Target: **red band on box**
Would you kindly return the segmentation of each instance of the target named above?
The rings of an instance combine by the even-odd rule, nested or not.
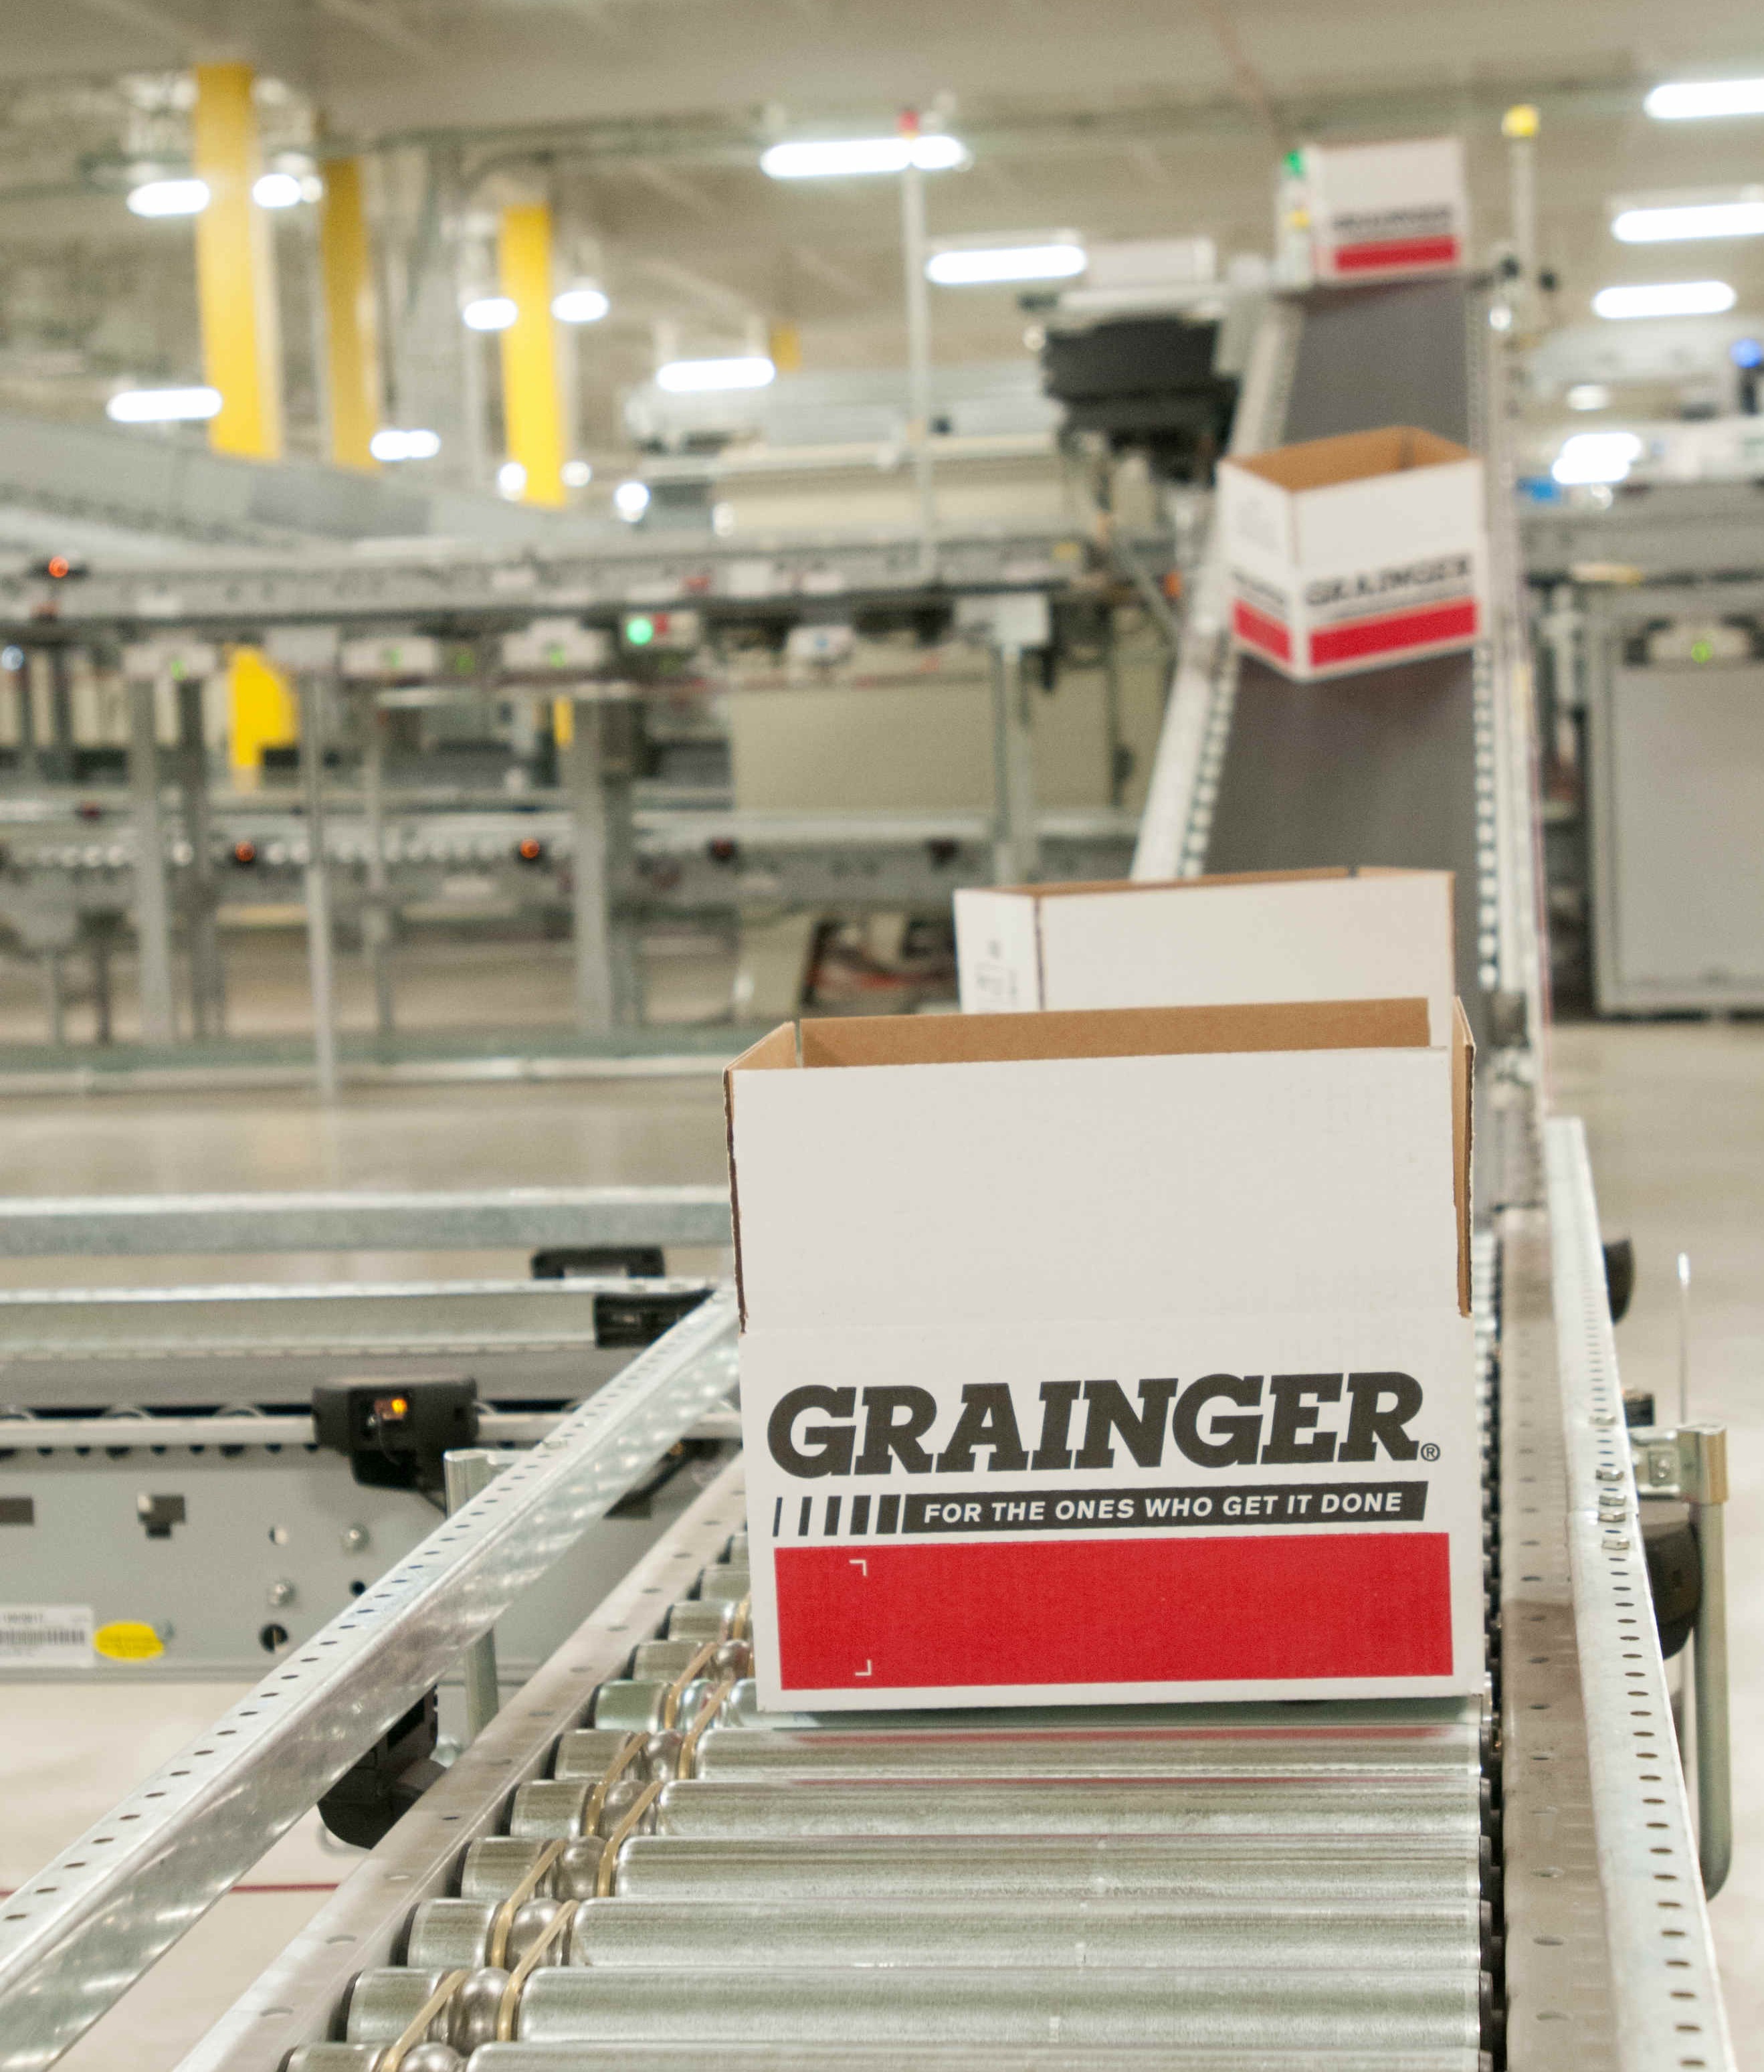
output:
[[[1234,603],[1233,627],[1238,639],[1285,662],[1291,659],[1291,639],[1286,625],[1240,600]]]
[[[1336,248],[1332,256],[1334,270],[1338,273],[1351,273],[1400,267],[1448,266],[1458,263],[1462,249],[1456,236],[1444,236],[1371,242]]]
[[[775,1554],[782,1682],[786,1691],[1305,1679],[1448,1676],[1453,1667],[1448,1535],[1432,1532],[1325,1533],[1211,1538],[1141,1537],[1051,1541],[835,1544],[778,1548]]]
[[[1474,639],[1478,631],[1478,615],[1475,599],[1462,599],[1402,613],[1357,620],[1344,625],[1322,629],[1312,635],[1310,643],[1311,666],[1319,668],[1344,661],[1380,656],[1412,648],[1430,647],[1447,641]]]

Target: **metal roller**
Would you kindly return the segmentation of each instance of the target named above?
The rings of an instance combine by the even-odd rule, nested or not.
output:
[[[663,1708],[673,1684],[673,1678],[658,1676],[611,1681],[602,1686],[595,1698],[593,1716],[595,1729],[613,1729],[623,1733],[652,1733],[661,1728]],[[682,1721],[694,1718],[714,1687],[701,1677],[686,1685],[681,1699],[678,1715]]]
[[[1437,1836],[1400,1833],[1367,1837],[1295,1835],[1212,1837],[919,1836],[723,1840],[635,1836],[622,1850],[615,1890],[622,1897],[674,1900],[988,1899],[1215,1901],[1219,1903],[1359,1903],[1375,1906],[1478,1897],[1489,1872],[1487,1846],[1478,1833]]]
[[[685,1907],[673,1901],[596,1900],[579,1907],[572,1928],[570,1963],[602,1968],[801,1968],[866,1964],[921,1968],[1184,1968],[1257,1965],[1276,1947],[1283,1967],[1474,1971],[1481,1963],[1482,1908],[1462,1895],[1456,1901],[1409,1901],[1402,1907],[1367,1908],[1363,1904],[1244,1906],[1225,1912],[1212,1904],[1152,1907],[1141,1901],[963,1902],[713,1902]]]
[[[719,2037],[711,2049],[703,2042],[590,2041],[499,2044],[483,2047],[471,2059],[470,2072],[705,2072],[708,2057],[720,2072],[903,2072],[899,2052],[890,2045],[843,2043],[830,2045],[763,2043]],[[912,2072],[1367,2072],[1364,2051],[1307,2050],[1298,2062],[1289,2051],[1152,2047],[1091,2048],[1075,2052],[1053,2045],[916,2045],[912,2056]],[[1486,2061],[1472,2047],[1408,2048],[1378,2054],[1376,2072],[1486,2072]],[[288,2072],[302,2072],[293,2061]]]
[[[487,1962],[487,1943],[496,1909],[495,1901],[439,1897],[420,1904],[412,1918],[404,1962],[408,1967],[444,1971],[462,1967],[475,1970]]]
[[[561,1737],[553,1766],[553,1777],[557,1779],[577,1779],[591,1782],[599,1778],[620,1754],[628,1736],[623,1730],[608,1729],[574,1729]]]
[[[669,1642],[690,1641],[697,1644],[708,1639],[726,1638],[731,1622],[733,1607],[725,1599],[684,1599],[672,1606],[666,1622],[665,1636]]]
[[[487,1836],[472,1843],[464,1852],[459,1881],[459,1898],[469,1901],[499,1901],[507,1897],[529,1874],[545,1848],[544,1840]],[[552,1888],[552,1876],[547,1873],[537,1889],[549,1895]]]
[[[381,2045],[394,2042],[417,2015],[446,1975],[446,1971],[388,1968],[370,1970],[357,1976],[349,1996],[345,2035],[347,2042]],[[449,2041],[448,2016],[445,2009],[430,2023],[426,2035],[431,2041]]]
[[[1450,1770],[1466,1778],[1480,1776],[1480,1737],[1464,1729],[1444,1729],[1408,1737],[1308,1736],[1303,1733],[1234,1733],[1180,1729],[1108,1731],[1020,1730],[1005,1728],[991,1732],[825,1734],[805,1731],[718,1730],[706,1736],[698,1751],[695,1776],[710,1780],[944,1778],[1388,1777]]]
[[[1215,2048],[1359,2050],[1475,2045],[1481,2034],[1482,1997],[1476,1974],[1284,1971],[1269,1964],[1257,1968],[1170,1974],[1130,1969],[1039,1975],[1032,1971],[826,1970],[670,1972],[664,1990],[647,1974],[572,1967],[537,1971],[529,1981],[519,2016],[518,2040],[562,2042],[581,2037],[681,2041],[734,2032],[757,2041],[821,2044],[888,2043],[902,2050],[932,2043],[1059,2043],[1071,2046],[1166,2044],[1176,2033],[1189,2045]]]
[[[691,1837],[962,1834],[969,1835],[1450,1835],[1475,1831],[1481,1818],[1479,1781],[1454,1772],[1402,1778],[1219,1779],[1061,1780],[1060,1787],[989,1778],[931,1782],[874,1782],[803,1784],[681,1781],[667,1786],[657,1805],[657,1832]]]

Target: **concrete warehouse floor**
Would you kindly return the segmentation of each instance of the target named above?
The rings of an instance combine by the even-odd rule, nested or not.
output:
[[[1731,1426],[1733,1494],[1729,1530],[1737,1845],[1733,1877],[1713,1910],[1740,2065],[1764,2070],[1764,1029],[1754,1026],[1576,1025],[1556,1031],[1552,1059],[1556,1108],[1587,1119],[1606,1232],[1632,1234],[1639,1258],[1635,1305],[1618,1336],[1626,1379],[1673,1402],[1679,1357],[1673,1257],[1685,1250],[1693,1260],[1691,1410]],[[717,1180],[724,1170],[720,1087],[710,1075],[665,1081],[398,1089],[352,1095],[328,1112],[299,1094],[33,1100],[0,1108],[9,1191],[38,1193]],[[0,1889],[27,1878],[238,1695],[222,1684],[0,1685]],[[76,2072],[169,2069],[318,1906],[351,1854],[321,1844],[310,1820],[288,1838],[64,2062]],[[343,1260],[290,1258],[2,1263],[5,1285],[302,1278],[525,1270],[525,1261],[383,1255]]]

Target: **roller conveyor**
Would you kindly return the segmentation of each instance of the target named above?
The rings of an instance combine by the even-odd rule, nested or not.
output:
[[[734,1466],[429,1792],[189,2060],[183,2072],[667,2072],[709,2062],[746,2072],[892,2066],[997,2072],[1715,2072],[1732,2065],[1642,1560],[1583,1147],[1573,1125],[1541,1120],[1526,1034],[1486,1077],[1491,1218],[1478,1244],[1478,1304],[1485,1360],[1491,1690],[1474,1702],[766,1716],[746,1672],[749,1574]],[[1451,865],[1468,901],[1466,1001],[1538,993],[1524,954],[1529,886],[1500,817],[1525,812],[1495,631],[1478,654],[1305,693],[1234,668],[1212,672],[1165,870],[1370,861]],[[1261,444],[1397,418],[1461,433],[1471,422],[1477,296],[1450,285],[1320,301],[1291,316],[1285,370],[1261,371]],[[101,1881],[56,1949],[133,1965],[178,1931],[142,1923],[151,1905],[193,1918],[249,1857],[216,1848],[175,1887],[138,1857],[137,1914]],[[456,1650],[495,1615],[469,1542],[479,1505],[557,1522],[514,1484],[517,1469],[384,1584],[389,1620],[408,1605],[472,1603],[450,1629]],[[0,2017],[3,2072],[49,2064],[83,2023],[60,1964],[31,1976],[0,1925]],[[712,1304],[639,1361],[681,1420],[702,1404],[678,1364],[730,1321]],[[615,1471],[585,1433],[561,1433],[537,1478],[602,1489],[653,1457],[628,1438]],[[398,1651],[387,1633],[372,1716],[388,1719],[442,1651]],[[327,1634],[287,1672],[343,1749],[345,1692],[324,1683]]]

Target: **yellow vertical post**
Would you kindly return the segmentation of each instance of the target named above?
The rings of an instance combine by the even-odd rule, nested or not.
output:
[[[768,332],[768,352],[778,374],[787,375],[800,372],[804,366],[800,329],[795,323],[784,322],[774,324]]]
[[[206,380],[222,397],[220,409],[209,422],[210,444],[216,451],[262,458],[279,458],[283,446],[273,242],[265,213],[254,202],[252,190],[261,167],[251,67],[241,62],[197,65],[192,128],[194,171],[208,185],[210,200],[195,221],[198,294]]]
[[[258,783],[264,748],[290,745],[299,738],[297,701],[286,680],[256,648],[243,648],[234,650],[228,667],[229,760],[236,783],[244,790]]]
[[[376,467],[369,445],[380,422],[380,389],[376,316],[360,159],[343,158],[326,162],[319,218],[319,248],[325,315],[330,458],[338,465],[361,470]]]
[[[552,300],[552,242],[550,210],[542,203],[505,206],[500,213],[499,270],[501,292],[516,304],[516,320],[500,334],[507,454],[524,469],[524,501],[558,507],[566,501],[562,475],[565,450]]]

